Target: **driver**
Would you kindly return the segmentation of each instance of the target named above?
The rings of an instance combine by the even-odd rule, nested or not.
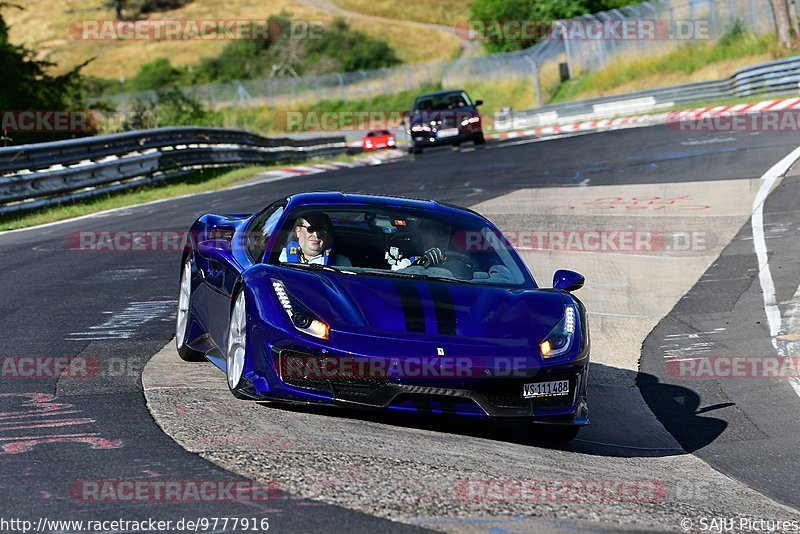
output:
[[[450,225],[439,221],[425,218],[420,220],[417,225],[417,230],[424,254],[407,258],[403,258],[397,247],[393,247],[386,253],[386,257],[392,270],[399,270],[414,265],[419,265],[426,268],[440,266],[447,261],[446,254],[450,238]]]
[[[329,216],[322,212],[312,212],[296,219],[293,229],[295,239],[289,242],[280,255],[279,261],[283,263],[303,263],[342,266],[352,266],[351,261],[346,256],[335,253],[333,248],[334,240],[332,232],[332,225]]]

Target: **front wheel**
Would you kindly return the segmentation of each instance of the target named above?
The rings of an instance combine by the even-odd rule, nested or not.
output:
[[[182,267],[176,324],[176,345],[179,356],[185,361],[200,361],[204,360],[204,353],[191,349],[187,344],[189,331],[191,323],[192,278],[192,265],[191,256],[187,256]]]
[[[228,385],[231,392],[236,398],[243,399],[249,398],[240,391],[246,385],[243,376],[246,348],[246,312],[244,291],[240,291],[237,295],[230,319],[227,338],[226,357],[226,373]]]

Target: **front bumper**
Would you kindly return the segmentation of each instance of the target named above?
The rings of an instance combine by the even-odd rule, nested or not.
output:
[[[472,141],[482,136],[482,131],[460,131],[458,135],[445,137],[437,137],[435,132],[417,132],[409,131],[409,138],[413,146],[418,147],[431,147],[449,145],[465,142]]]
[[[587,368],[589,359],[588,354],[578,360],[555,366],[526,371],[525,376],[473,378],[465,379],[417,380],[367,376],[326,378],[294,376],[279,378],[265,397],[290,401],[319,403],[370,409],[385,409],[390,411],[481,417],[505,420],[527,420],[547,423],[581,425],[589,424],[586,394]],[[566,395],[526,399],[521,396],[524,383],[569,379],[570,393]],[[310,356],[309,354],[285,349],[272,349],[272,355],[276,371],[281,368],[281,358],[288,356]]]

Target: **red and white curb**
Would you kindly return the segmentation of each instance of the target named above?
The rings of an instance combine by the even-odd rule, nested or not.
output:
[[[485,136],[490,139],[511,139],[523,137],[536,136],[540,137],[570,133],[597,131],[629,128],[648,125],[674,123],[683,120],[693,120],[711,117],[784,110],[791,109],[800,109],[800,97],[789,99],[770,100],[751,104],[740,104],[728,106],[707,107],[653,114],[647,114],[592,121],[581,122],[564,125],[559,125],[491,134]]]
[[[347,162],[334,162],[295,166],[269,171],[258,175],[259,179],[278,179],[316,174],[343,169],[380,165],[403,156],[403,152],[396,150],[388,150]]]

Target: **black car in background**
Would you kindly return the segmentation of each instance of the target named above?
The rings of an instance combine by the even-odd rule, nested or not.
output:
[[[482,120],[477,107],[483,104],[482,100],[472,101],[465,90],[447,90],[418,96],[415,100],[413,108],[407,115],[407,131],[409,138],[408,153],[421,153],[423,148],[444,145],[458,145],[463,142],[470,141],[477,145],[485,143],[482,127]]]

